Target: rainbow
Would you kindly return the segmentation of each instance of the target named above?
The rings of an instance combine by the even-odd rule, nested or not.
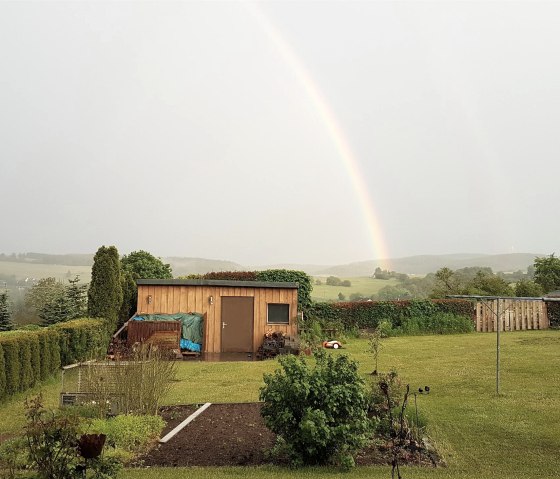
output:
[[[327,102],[318,85],[314,80],[302,62],[279,31],[272,23],[256,3],[241,3],[257,22],[259,26],[266,34],[275,47],[282,58],[288,66],[304,89],[318,113],[347,171],[354,188],[366,222],[371,241],[373,257],[379,260],[383,268],[389,268],[387,262],[389,257],[388,250],[377,214],[375,210],[357,159],[332,109]]]

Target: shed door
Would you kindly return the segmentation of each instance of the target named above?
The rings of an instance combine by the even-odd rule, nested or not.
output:
[[[222,352],[252,352],[254,309],[254,297],[221,297]]]

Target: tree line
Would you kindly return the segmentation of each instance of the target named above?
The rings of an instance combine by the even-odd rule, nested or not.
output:
[[[115,246],[101,246],[95,254],[93,261],[91,281],[89,285],[81,283],[78,275],[66,284],[51,277],[41,279],[26,292],[24,300],[25,314],[30,317],[36,317],[40,325],[45,326],[87,316],[106,318],[114,329],[129,319],[136,309],[137,295],[136,280],[141,278],[160,279],[173,279],[171,267],[150,253],[142,250],[133,252],[121,258]],[[4,331],[14,329],[13,310],[7,291],[0,293],[0,331]]]

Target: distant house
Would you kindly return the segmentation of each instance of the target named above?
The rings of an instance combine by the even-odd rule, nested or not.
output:
[[[289,335],[297,335],[298,284],[286,282],[229,281],[225,280],[159,280],[141,279],[137,281],[138,289],[137,314],[167,314],[196,312],[204,315],[202,351],[210,353],[231,352],[240,352],[255,353],[263,341],[264,334],[270,330],[283,332]]]

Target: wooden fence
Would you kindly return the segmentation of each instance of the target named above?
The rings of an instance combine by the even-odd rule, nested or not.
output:
[[[541,301],[506,299],[501,299],[482,302],[480,300],[476,305],[476,332],[492,332],[496,331],[497,325],[501,323],[500,331],[513,331],[526,330],[549,329],[549,323],[545,303]],[[499,305],[500,316],[499,321],[497,317],[498,305]]]

